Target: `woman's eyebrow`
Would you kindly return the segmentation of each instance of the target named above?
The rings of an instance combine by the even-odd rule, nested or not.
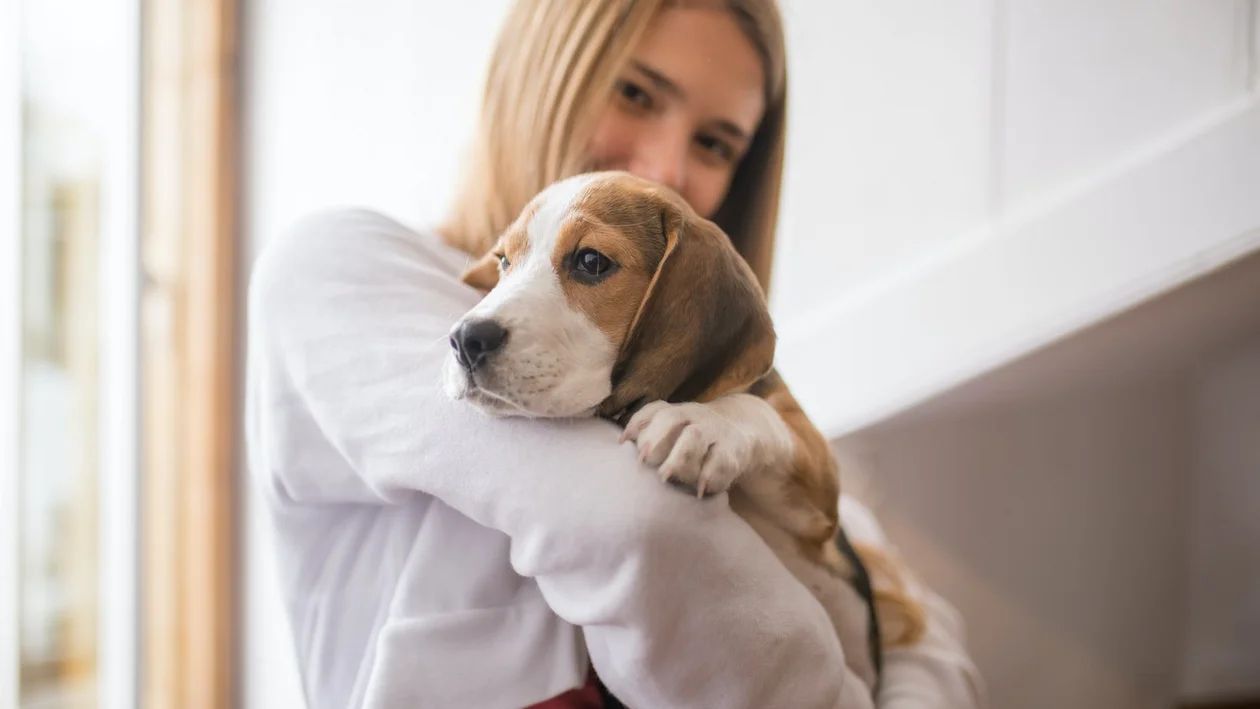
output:
[[[657,90],[671,95],[679,99],[685,99],[686,95],[680,87],[659,71],[638,61],[632,61],[631,64],[636,70],[648,78]]]

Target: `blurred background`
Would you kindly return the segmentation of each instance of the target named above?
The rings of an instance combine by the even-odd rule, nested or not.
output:
[[[1140,708],[1260,705],[1260,0],[883,0],[879,2],[783,0],[792,88],[788,154],[772,306],[781,335],[779,369],[844,462],[844,486],[872,505],[912,566],[961,611],[994,707]],[[0,0],[0,393],[0,708],[301,707],[287,626],[273,580],[267,527],[253,500],[240,452],[244,284],[257,249],[310,209],[366,205],[420,229],[442,216],[477,109],[482,75],[506,0]]]

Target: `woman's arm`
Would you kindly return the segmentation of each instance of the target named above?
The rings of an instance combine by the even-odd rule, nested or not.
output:
[[[556,422],[490,418],[444,396],[439,383],[449,328],[479,297],[455,278],[450,250],[393,222],[367,212],[340,212],[311,219],[268,245],[255,265],[250,294],[250,363],[263,388],[281,392],[264,414],[266,431],[283,438],[289,416],[312,417],[352,474],[309,474],[317,466],[273,472],[295,502],[387,504],[407,499],[417,491],[433,495],[471,519],[511,537],[511,562],[518,573],[535,578],[551,608],[568,622],[583,626],[593,663],[606,684],[632,707],[846,707],[842,654],[822,608],[784,569],[757,536],[720,499],[701,502],[673,490],[642,469],[610,424],[596,420]]]

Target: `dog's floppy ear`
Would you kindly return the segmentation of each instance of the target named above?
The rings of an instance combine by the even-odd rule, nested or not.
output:
[[[485,293],[487,293],[497,285],[500,273],[499,266],[499,260],[495,253],[491,250],[466,270],[461,277],[462,282]]]
[[[613,392],[600,406],[601,415],[621,418],[652,400],[705,402],[749,386],[766,374],[772,366],[776,337],[763,294],[750,268],[715,224],[667,200],[662,200],[660,236],[664,241],[664,253],[623,344],[613,374]]]

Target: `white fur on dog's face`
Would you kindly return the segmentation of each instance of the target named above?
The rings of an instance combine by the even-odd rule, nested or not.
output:
[[[567,298],[557,260],[558,242],[568,223],[577,217],[573,209],[591,183],[591,178],[578,177],[555,184],[539,195],[518,223],[508,255],[510,263],[486,298],[465,315],[465,320],[491,319],[509,332],[506,342],[486,363],[469,373],[451,353],[444,368],[444,389],[453,399],[465,399],[486,411],[497,415],[540,417],[567,417],[589,415],[610,393],[612,372],[620,344]]]

